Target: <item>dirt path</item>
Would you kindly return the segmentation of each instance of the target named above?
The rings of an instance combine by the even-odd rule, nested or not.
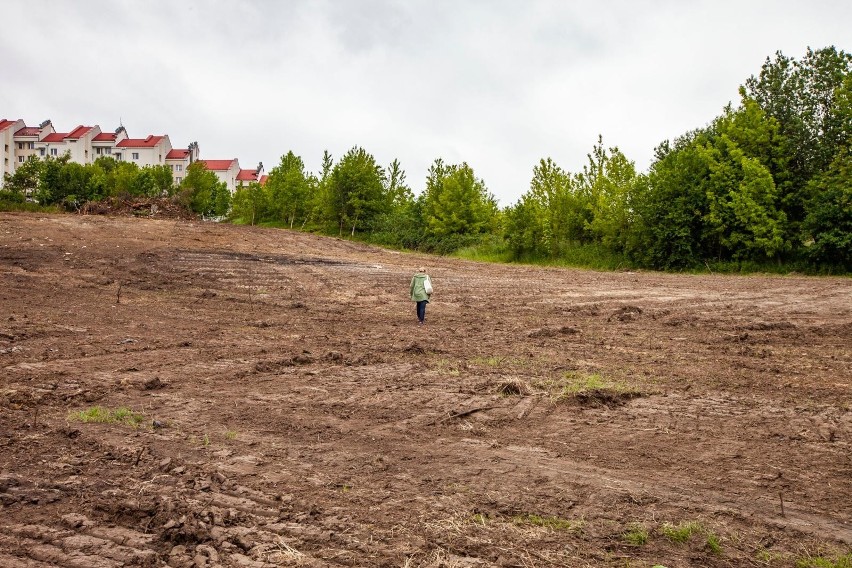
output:
[[[501,266],[406,254],[314,235],[194,222],[105,217],[0,214],[0,567],[273,566],[795,566],[797,562],[852,553],[852,283],[840,278],[690,276]],[[437,289],[422,329],[407,296],[409,278],[417,265],[426,264]],[[83,423],[74,415],[98,407],[139,412],[141,424]]]

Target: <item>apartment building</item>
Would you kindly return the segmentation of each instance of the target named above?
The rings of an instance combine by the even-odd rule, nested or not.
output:
[[[199,147],[197,142],[192,142],[187,149],[172,149],[166,156],[165,165],[171,168],[175,184],[180,184],[185,176],[188,166],[199,158]]]
[[[227,188],[232,194],[236,191],[237,185],[237,178],[241,170],[239,164],[238,159],[234,158],[229,160],[199,160],[199,162],[205,165],[206,169],[215,173],[220,181],[225,182]]]
[[[4,174],[13,175],[17,167],[32,156],[58,158],[67,154],[72,162],[83,164],[91,164],[101,157],[111,157],[118,161],[132,162],[141,167],[166,165],[172,172],[175,184],[180,184],[185,177],[188,166],[199,159],[200,151],[197,141],[190,143],[187,148],[173,148],[168,135],[152,135],[138,139],[130,138],[124,126],[120,126],[113,132],[103,132],[99,125],[89,126],[80,125],[69,132],[57,132],[50,120],[45,120],[37,127],[28,127],[22,119],[0,119],[0,143],[3,149],[0,188],[4,185]],[[201,160],[209,170],[214,172],[220,181],[224,182],[232,194],[239,186],[256,181],[264,183],[268,176],[263,175],[262,163],[254,170],[244,170],[240,168],[238,160],[234,158],[229,160]]]
[[[51,132],[34,143],[34,148],[40,157],[50,156],[56,158],[70,153],[70,161],[82,164],[89,164],[94,162],[94,157],[92,149],[92,140],[101,133],[100,127],[80,125],[70,132],[66,133]]]
[[[16,131],[14,135],[15,149],[15,166],[16,168],[28,160],[30,156],[40,155],[36,145],[40,140],[56,132],[50,120],[45,120],[37,127],[24,127]]]
[[[16,120],[0,119],[0,146],[3,150],[2,161],[2,171],[0,171],[0,189],[3,185],[3,179],[8,172],[9,175],[13,174],[16,166],[15,155],[15,143],[14,136],[17,131],[25,127],[23,120]]]
[[[240,169],[236,179],[237,187],[242,187],[251,183],[256,182],[260,183],[265,181],[268,176],[263,175],[263,165],[261,161],[255,170],[244,169]]]
[[[112,133],[102,132],[93,137],[91,145],[95,160],[101,157],[114,157],[113,150],[117,144],[128,138],[126,130],[122,125]]]

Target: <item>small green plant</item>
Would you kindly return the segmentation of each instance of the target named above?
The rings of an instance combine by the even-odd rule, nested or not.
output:
[[[567,372],[560,379],[541,380],[537,381],[532,385],[547,392],[551,398],[555,402],[603,393],[620,396],[638,396],[640,392],[628,385],[604,377],[598,373],[590,374],[575,372]]]
[[[517,525],[529,525],[549,528],[555,530],[575,530],[582,527],[582,521],[574,522],[554,516],[542,516],[534,514],[517,515],[512,518],[512,522]]]
[[[771,563],[783,560],[784,556],[783,554],[776,552],[769,551],[765,549],[761,549],[757,551],[756,555],[759,561],[767,565]]]
[[[204,447],[206,447],[210,446],[211,442],[209,435],[210,434],[205,433],[202,439],[202,443]]]
[[[504,357],[494,356],[489,357],[478,357],[474,358],[473,363],[477,365],[482,365],[492,367],[499,367],[507,361]]]
[[[643,525],[635,524],[630,526],[626,532],[622,536],[623,539],[630,544],[637,546],[643,545],[647,543],[649,536],[649,532]]]
[[[683,543],[689,540],[692,535],[702,530],[701,524],[695,521],[691,521],[687,522],[683,522],[676,526],[670,523],[664,523],[661,528],[661,531],[664,536],[671,541],[677,543]]]
[[[459,376],[460,372],[459,365],[446,359],[439,359],[436,364],[437,370],[443,373],[445,373],[451,376]]]
[[[229,430],[225,432],[225,438],[230,441],[236,440],[237,436],[237,432],[232,430]]]
[[[718,555],[722,553],[722,549],[719,537],[713,533],[709,532],[707,534],[706,547],[711,553]]]
[[[470,521],[475,524],[485,526],[488,520],[488,515],[481,513],[476,513],[471,516]]]
[[[122,407],[113,410],[100,406],[96,406],[88,409],[71,414],[71,418],[86,423],[121,423],[136,428],[145,421],[145,417],[140,413],[134,412],[128,408]]]
[[[813,556],[809,555],[805,558],[801,558],[796,561],[796,568],[852,568],[852,553],[851,553],[831,559],[824,556]]]

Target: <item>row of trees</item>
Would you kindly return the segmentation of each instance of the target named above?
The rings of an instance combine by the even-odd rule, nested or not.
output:
[[[514,260],[558,259],[586,249],[638,266],[677,270],[710,262],[756,263],[783,262],[852,270],[852,56],[832,47],[808,52],[799,62],[779,52],[740,88],[740,103],[728,106],[711,123],[658,146],[649,172],[643,173],[616,147],[606,148],[599,137],[581,171],[570,173],[547,157],[534,166],[529,189],[515,204],[501,210],[484,183],[467,163],[448,164],[437,158],[428,171],[424,189],[415,197],[397,160],[383,168],[365,149],[355,146],[336,162],[325,152],[319,173],[307,172],[303,160],[290,150],[270,172],[266,185],[250,184],[231,195],[213,173],[194,163],[178,188],[166,167],[141,168],[105,157],[86,167],[64,159],[30,160],[6,180],[8,190],[34,196],[41,202],[73,206],[82,202],[118,196],[173,196],[194,212],[252,224],[263,223],[356,236],[385,244],[442,253],[486,242],[503,246]]]
[[[436,159],[428,173],[423,191],[415,198],[397,161],[383,169],[363,148],[352,148],[336,165],[326,152],[319,176],[306,172],[302,160],[290,151],[271,172],[266,187],[252,186],[236,192],[232,214],[250,223],[280,221],[291,227],[319,227],[353,235],[358,231],[374,241],[443,253],[488,238],[503,241],[514,259],[558,259],[583,246],[639,266],[676,270],[711,262],[756,263],[787,262],[852,270],[852,57],[832,47],[808,52],[800,62],[778,53],[740,88],[740,104],[728,106],[706,126],[659,145],[648,173],[641,173],[617,147],[606,148],[599,137],[581,172],[570,173],[547,157],[534,167],[529,190],[514,204],[501,211],[485,185],[468,164],[451,165]]]
[[[188,167],[186,176],[180,185],[175,185],[171,169],[165,165],[140,167],[132,162],[117,161],[111,157],[100,157],[94,163],[83,165],[71,161],[67,154],[58,158],[48,157],[41,159],[33,155],[17,168],[13,175],[6,174],[2,197],[9,201],[23,201],[30,198],[45,206],[58,205],[70,210],[77,210],[83,203],[111,199],[155,198],[166,197],[175,198],[189,210],[211,216],[224,216],[230,209],[230,193],[224,183],[219,181],[216,175],[197,162]]]
[[[516,255],[559,256],[565,248],[593,242],[640,265],[666,269],[687,267],[710,261],[757,262],[775,260],[833,266],[852,271],[852,147],[852,57],[831,47],[817,51],[809,50],[800,62],[777,53],[774,59],[767,59],[759,75],[750,77],[740,90],[741,102],[736,108],[730,105],[708,125],[659,146],[648,174],[637,174],[634,167],[617,148],[605,150],[600,139],[582,172],[573,175],[563,171],[548,158],[535,167],[530,189],[507,213],[507,237]]]
[[[323,156],[321,172],[317,175],[306,172],[303,160],[289,151],[270,172],[265,185],[251,184],[237,190],[233,198],[232,217],[250,223],[282,223],[291,228],[310,228],[354,236],[358,234],[377,242],[410,248],[449,253],[464,244],[476,243],[483,235],[498,233],[501,213],[493,196],[488,192],[484,183],[467,163],[450,165],[437,158],[430,168],[425,189],[416,199],[406,181],[406,175],[396,159],[387,167],[380,166],[373,156],[361,147],[353,147],[336,164],[327,152]]]

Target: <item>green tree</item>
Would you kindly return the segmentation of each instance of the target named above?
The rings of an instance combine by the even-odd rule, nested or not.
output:
[[[849,144],[851,115],[842,110],[842,101],[849,85],[848,78],[852,69],[852,56],[832,46],[815,51],[809,48],[803,60],[797,61],[778,52],[773,60],[767,58],[759,75],[750,77],[745,84],[746,94],[757,102],[767,115],[777,120],[783,143],[784,161],[769,167],[780,193],[781,206],[789,220],[788,239],[792,239],[800,234],[799,225],[806,215],[805,204],[809,197],[807,193],[808,182],[814,177],[827,170],[836,155]]]
[[[189,166],[186,171],[187,175],[182,182],[180,188],[181,201],[187,208],[199,214],[211,216],[221,216],[226,215],[230,207],[230,200],[231,196],[225,182],[220,181],[214,172],[208,170],[202,162],[196,161]]]
[[[95,176],[94,170],[77,163],[70,162],[70,154],[66,154],[56,159],[49,157],[44,161],[37,197],[39,202],[43,204],[60,204],[70,209],[77,208],[81,203],[90,199],[94,194],[92,181]]]
[[[587,211],[576,189],[574,177],[557,165],[551,158],[541,160],[533,169],[533,177],[530,183],[530,188],[513,207],[506,211],[507,227],[506,238],[512,251],[518,256],[530,255],[556,257],[564,247],[582,240],[585,232]]]
[[[24,197],[33,197],[36,193],[38,189],[41,176],[44,169],[44,162],[34,155],[31,155],[24,163],[19,165],[15,170],[14,174],[4,173],[4,190],[19,194]]]
[[[647,187],[641,199],[636,200],[636,209],[639,219],[639,229],[633,236],[627,251],[629,256],[641,264],[664,269],[681,268],[694,264],[702,253],[702,235],[704,231],[704,218],[708,211],[707,195],[703,184],[710,174],[709,166],[700,150],[710,137],[708,130],[696,130],[676,139],[674,143],[665,142],[656,149],[656,158],[649,171]]]
[[[270,209],[268,201],[268,194],[258,182],[252,182],[246,186],[241,187],[237,189],[233,197],[232,202],[231,217],[253,225],[266,219],[265,215]]]
[[[346,226],[353,236],[358,228],[369,230],[376,217],[388,211],[391,203],[390,198],[385,190],[385,172],[377,163],[374,157],[362,148],[356,146],[349,150],[332,169],[328,177],[328,187],[329,209],[335,220],[341,233]]]
[[[638,180],[638,176],[633,162],[629,161],[617,147],[606,150],[600,136],[582,171],[577,177],[578,190],[587,209],[586,231],[591,235],[594,241],[615,252],[623,252],[633,220],[633,210],[631,206],[632,195]]]
[[[394,160],[386,170],[385,189],[390,205],[386,211],[376,217],[372,225],[370,240],[377,243],[412,249],[419,247],[423,241],[422,207],[420,202],[415,200],[412,192],[406,182],[406,174],[398,160]]]
[[[429,172],[424,202],[424,218],[427,231],[432,235],[439,238],[451,235],[479,235],[494,231],[499,220],[496,199],[488,192],[484,182],[476,177],[472,168],[467,164],[445,166],[441,160],[436,160]]]
[[[304,224],[309,211],[310,184],[304,166],[303,160],[291,151],[281,157],[280,163],[272,169],[265,187],[271,207],[275,212],[277,217],[288,224],[292,229],[296,220],[301,218]]]
[[[790,249],[790,243],[786,238],[787,216],[778,206],[780,201],[776,185],[771,172],[773,167],[783,166],[785,160],[780,156],[782,143],[778,135],[777,120],[767,116],[751,99],[745,98],[742,105],[735,111],[728,107],[723,115],[714,122],[711,139],[706,142],[700,152],[708,167],[709,175],[703,182],[708,201],[703,239],[704,251],[709,254],[716,247],[718,258],[725,258],[758,260],[773,257]]]
[[[174,194],[176,190],[173,173],[170,167],[165,165],[157,165],[153,166],[147,166],[142,169],[149,171],[152,183],[151,187],[152,193],[148,195],[154,197],[159,197],[170,196]]]
[[[852,158],[847,150],[842,150],[831,164],[827,171],[815,177],[808,186],[812,196],[807,205],[808,214],[803,225],[808,245],[805,251],[807,257],[816,264],[837,266],[846,271],[852,271]]]

